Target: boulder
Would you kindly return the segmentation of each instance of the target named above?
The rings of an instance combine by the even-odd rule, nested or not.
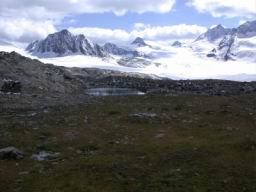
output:
[[[157,114],[153,113],[137,113],[135,114],[131,114],[130,116],[135,118],[144,119],[156,118],[157,116]]]
[[[24,158],[24,152],[23,152],[20,150],[14,147],[5,147],[7,148],[0,149],[0,159],[14,159],[16,160]]]
[[[41,161],[50,161],[55,160],[59,157],[59,153],[48,152],[44,151],[40,151],[39,153],[32,155],[32,157],[34,160]]]

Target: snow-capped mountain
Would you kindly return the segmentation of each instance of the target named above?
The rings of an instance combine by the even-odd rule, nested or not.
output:
[[[226,35],[228,35],[231,31],[231,29],[227,29],[225,28],[221,25],[217,25],[216,27],[210,29],[205,33],[199,36],[196,40],[197,41],[203,40],[207,40],[211,42],[213,42],[222,38]]]
[[[256,63],[256,20],[251,22],[247,22],[241,25],[237,28],[229,29],[219,25],[209,30],[205,33],[199,36],[196,40],[191,46],[194,51],[199,55],[205,55],[205,56],[223,60],[227,61],[228,60],[243,60],[241,61],[248,60]]]
[[[149,45],[144,41],[144,39],[140,37],[137,37],[131,44],[136,46],[139,47],[144,47]]]
[[[248,38],[256,36],[256,21],[249,21],[241,25],[237,28],[237,36],[240,38]]]
[[[183,44],[179,41],[176,41],[172,43],[172,47],[181,47],[182,45]]]
[[[101,57],[104,57],[108,55],[107,52],[105,52],[103,48],[97,44],[93,43],[89,40],[83,35],[75,35],[71,34],[68,30],[62,30],[62,31],[51,34],[45,39],[43,40],[38,40],[28,45],[27,49],[26,47],[26,51],[27,51],[33,55],[40,57],[56,57],[71,55],[77,55],[77,54]]]
[[[132,57],[139,57],[143,55],[139,52],[135,50],[130,50],[123,48],[119,47],[115,44],[111,43],[106,43],[103,47],[105,51],[109,53],[110,54],[121,56]]]
[[[227,79],[232,80],[233,76],[235,80],[241,77],[244,79],[250,74],[250,79],[256,79],[256,21],[252,22],[248,22],[236,28],[230,29],[226,28],[221,25],[212,28],[197,38],[193,41],[184,40],[174,41],[170,45],[170,41],[155,41],[145,40],[139,37],[130,43],[119,45],[120,44],[106,43],[102,46],[88,40],[84,35],[74,35],[65,30],[49,35],[46,39],[34,42],[29,45],[25,53],[33,58],[39,57],[42,62],[69,67],[88,67],[117,70],[128,72],[139,72],[166,77],[186,79],[215,78]],[[10,45],[7,50],[11,49]],[[1,47],[6,48],[6,46],[0,46]]]

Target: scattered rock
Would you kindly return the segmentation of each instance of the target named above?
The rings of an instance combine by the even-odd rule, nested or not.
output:
[[[25,175],[27,175],[31,172],[27,171],[22,171],[24,172],[19,172],[19,174],[20,176]]]
[[[21,82],[17,81],[9,80],[4,80],[4,83],[1,89],[2,92],[7,93],[20,93],[21,91]]]
[[[37,154],[32,155],[32,157],[34,160],[41,161],[49,161],[57,159],[59,157],[59,153],[48,152],[44,151],[41,151]]]
[[[86,125],[89,121],[89,120],[88,116],[85,116],[84,118],[84,122]]]
[[[92,145],[87,146],[83,147],[76,151],[78,155],[79,154],[82,154],[86,156],[94,155],[99,151],[99,147]]]
[[[156,139],[160,139],[166,136],[165,135],[164,133],[160,133],[155,136]]]
[[[37,115],[39,113],[34,112],[32,113],[31,113],[27,116],[32,117],[33,117]]]
[[[67,138],[69,140],[74,140],[76,138],[78,138],[76,137],[80,134],[78,132],[74,131],[69,131],[64,133],[65,138]]]
[[[135,114],[131,114],[130,117],[138,118],[142,119],[155,118],[157,117],[157,114],[153,113],[137,113]]]
[[[16,160],[24,158],[24,152],[23,152],[20,150],[14,147],[6,147],[8,148],[4,148],[0,150],[0,159],[14,159]]]

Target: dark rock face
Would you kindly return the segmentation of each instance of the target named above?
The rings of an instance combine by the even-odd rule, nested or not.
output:
[[[207,57],[212,58],[212,57],[216,57],[216,52],[218,51],[214,48],[208,55],[207,53]]]
[[[232,47],[235,42],[235,36],[233,35],[228,35],[223,38],[223,39],[219,44],[218,49],[222,54],[221,56],[225,61],[233,59],[232,58]]]
[[[24,158],[24,152],[21,151],[14,147],[8,147],[6,148],[0,149],[0,159],[12,159],[16,160]]]
[[[52,34],[51,34],[45,39],[40,41],[36,41],[30,44],[26,49],[26,50],[34,55],[41,57],[63,56],[68,55],[76,54],[80,54],[92,56],[104,57],[108,55],[107,54],[103,49],[102,47],[89,41],[84,35],[78,35],[76,36],[72,34],[67,30],[62,30],[62,31]]]
[[[256,35],[256,21],[250,21],[252,22],[247,22],[241,25],[237,28],[237,31],[238,37],[243,38],[247,38],[252,37]]]
[[[4,83],[1,89],[2,92],[7,93],[20,93],[21,91],[22,85],[21,87],[21,82],[17,81],[9,80],[4,80]]]
[[[213,53],[209,53],[208,55],[207,53],[207,57],[211,58],[215,58],[216,56],[217,55]]]
[[[182,43],[178,41],[175,41],[172,45],[172,47],[181,47],[182,45]]]
[[[143,68],[152,64],[155,64],[149,60],[147,60],[143,58],[127,57],[123,57],[125,58],[121,58],[118,62],[119,65],[127,67],[130,67]]]

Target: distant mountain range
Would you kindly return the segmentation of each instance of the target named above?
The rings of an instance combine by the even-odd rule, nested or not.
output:
[[[46,58],[49,57],[58,57],[70,55],[82,55],[100,57],[108,57],[111,55],[133,58],[142,57],[147,57],[146,53],[140,50],[140,48],[145,47],[153,48],[145,42],[143,38],[137,37],[131,44],[133,48],[124,48],[112,43],[106,43],[105,45],[101,46],[89,40],[83,35],[73,35],[67,30],[62,30],[62,31],[49,35],[46,39],[33,42],[25,49],[33,55]],[[244,59],[256,61],[256,39],[256,21],[252,21],[241,25],[237,28],[230,29],[226,28],[221,25],[217,25],[216,27],[210,29],[206,32],[198,37],[191,45],[186,45],[193,48],[193,50],[200,50],[206,53],[199,53],[204,56],[224,60],[233,60]],[[171,46],[178,48],[183,46],[184,44],[176,40]],[[204,49],[200,49],[203,45]],[[206,44],[210,45],[207,48]]]
[[[35,56],[47,58],[50,57],[59,57],[71,55],[81,55],[101,57],[108,57],[109,54],[121,56],[132,57],[140,57],[144,55],[144,54],[137,51],[123,48],[119,47],[112,43],[107,43],[103,46],[97,45],[99,44],[94,43],[88,39],[82,34],[78,35],[74,35],[65,29],[65,30],[51,34],[43,40],[38,40],[29,44],[26,50],[30,53]],[[132,44],[138,47],[148,46],[143,39],[138,37]]]
[[[131,42],[121,46],[107,41],[102,45],[92,42],[84,35],[74,35],[67,30],[63,30],[49,35],[43,40],[38,40],[29,44],[26,50],[28,54],[41,58],[47,62],[51,62],[67,66],[90,66],[101,67],[104,65],[108,69],[120,69],[126,71],[145,71],[149,73],[171,77],[188,75],[188,79],[192,76],[199,77],[211,77],[242,74],[256,74],[256,67],[254,67],[256,62],[256,21],[249,21],[235,28],[226,28],[222,25],[218,25],[209,29],[194,40],[189,42],[182,41],[164,42],[158,42],[146,40],[138,36]],[[227,65],[230,65],[228,69],[235,64],[236,68],[230,73],[222,72],[223,66],[228,61]],[[197,68],[200,63],[200,70]],[[218,65],[219,69],[214,67]]]

